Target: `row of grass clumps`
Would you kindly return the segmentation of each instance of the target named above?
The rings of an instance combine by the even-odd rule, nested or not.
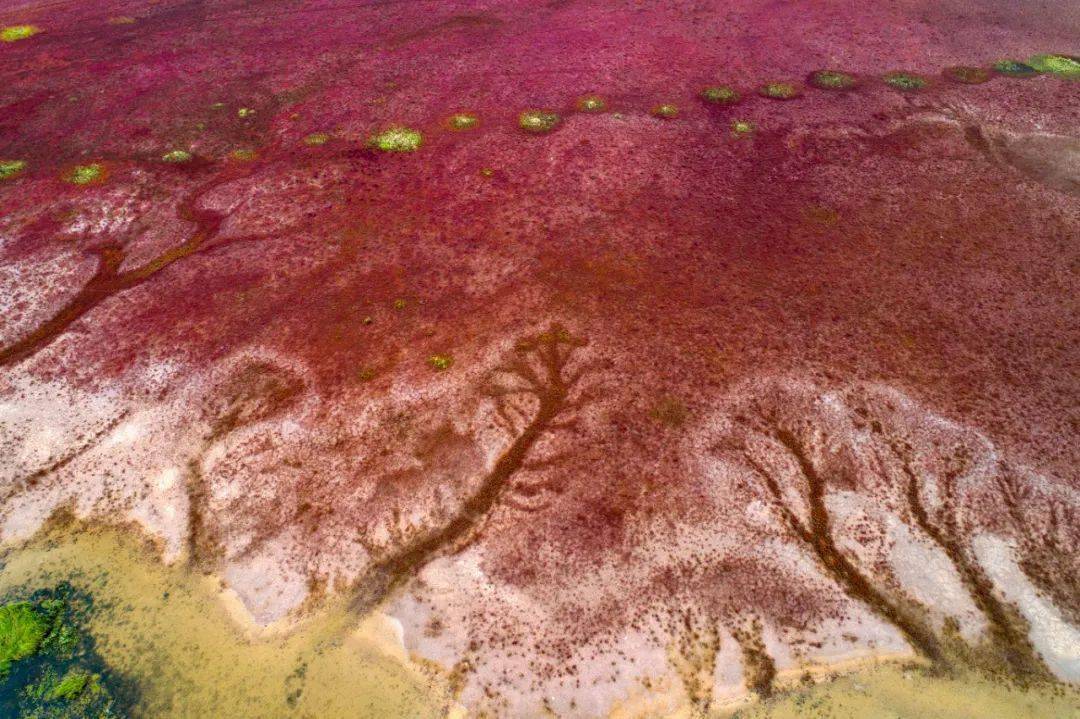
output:
[[[806,86],[829,92],[847,92],[878,81],[899,92],[916,93],[930,88],[936,81],[929,76],[909,71],[892,71],[877,77],[862,76],[835,69],[824,69],[809,73],[803,82],[769,81],[756,88],[756,95],[772,100],[788,101],[803,97]],[[1010,59],[1000,60],[989,67],[957,66],[947,68],[940,74],[943,79],[954,84],[969,85],[985,83],[997,77],[1026,78],[1049,74],[1072,80],[1080,79],[1080,57],[1060,54],[1038,54],[1025,61]],[[416,152],[424,143],[423,132],[403,125],[390,125],[368,137],[367,148],[378,152],[394,154]],[[529,135],[546,135],[558,128],[564,119],[558,111],[547,108],[532,108],[519,113],[517,123],[520,130]],[[73,185],[99,185],[108,178],[108,168],[99,162],[67,168],[61,179]],[[720,84],[703,87],[697,95],[706,103],[719,106],[735,105],[744,99],[744,93],[735,87]],[[455,133],[476,130],[482,123],[476,114],[461,111],[446,118],[444,126]],[[578,97],[573,109],[579,112],[593,114],[608,112],[608,101],[599,94],[591,93]],[[27,168],[25,160],[0,158],[0,181],[13,179],[23,174]],[[680,110],[676,104],[668,102],[653,106],[649,113],[658,119],[671,120],[679,118]],[[181,165],[196,159],[188,150],[173,149],[160,156],[163,163]],[[302,139],[306,146],[320,146],[334,139],[327,132],[315,132]],[[239,150],[230,155],[233,161],[252,161],[258,156],[252,150]],[[738,121],[731,128],[735,136],[747,134],[748,121]]]
[[[50,589],[37,591],[26,597],[10,596],[0,607],[0,717],[15,719],[117,719],[128,715],[134,696],[133,689],[105,664],[95,649],[93,639],[85,628],[92,605],[91,597],[65,582]]]
[[[1015,60],[1004,60],[996,63],[990,68],[959,66],[947,68],[942,74],[945,79],[958,84],[980,84],[999,76],[1019,78],[1032,77],[1041,74],[1054,74],[1070,79],[1080,79],[1080,58],[1064,55],[1042,54],[1023,62]],[[756,95],[773,100],[793,100],[802,97],[806,86],[828,91],[849,91],[867,83],[870,78],[836,70],[820,70],[808,74],[805,83],[774,81],[763,84],[756,89]],[[423,134],[415,129],[395,124],[371,136],[368,142],[369,148],[388,153],[414,152],[423,145]],[[520,113],[516,121],[521,131],[531,135],[547,134],[558,128],[563,118],[558,111],[548,108],[531,108]],[[889,87],[900,92],[918,92],[929,88],[934,82],[929,76],[907,71],[887,72],[878,79]],[[729,85],[709,85],[699,92],[699,99],[714,105],[733,105],[745,99],[743,92]],[[608,111],[609,103],[602,95],[590,93],[577,98],[573,109],[583,113],[596,114]],[[473,113],[459,112],[447,118],[444,125],[451,130],[458,132],[476,129],[480,124],[480,118]],[[676,119],[680,114],[680,108],[674,103],[662,103],[651,107],[650,115],[663,120]],[[323,144],[330,139],[324,132],[304,138],[306,144]],[[745,134],[746,121],[732,127],[733,135]]]

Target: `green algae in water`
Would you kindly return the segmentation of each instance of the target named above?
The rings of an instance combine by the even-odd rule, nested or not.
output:
[[[20,656],[9,663],[8,669],[0,679],[0,716],[24,719],[103,719],[127,715],[135,690],[123,678],[110,670],[96,651],[93,639],[84,627],[93,603],[88,594],[78,591],[70,583],[62,582],[52,588],[33,591],[27,599],[25,587],[1,589],[9,599],[13,595],[21,598],[5,605],[5,609],[18,611],[24,621],[33,621],[35,627],[30,641],[26,642]]]
[[[25,169],[27,163],[22,160],[0,160],[0,180],[4,180],[15,177]]]
[[[47,626],[45,621],[28,602],[15,602],[0,607],[0,675],[6,675],[12,663],[32,655],[36,652],[46,634]]]
[[[73,166],[64,176],[65,181],[78,185],[86,185],[96,183],[104,180],[106,176],[106,170],[103,164],[93,163],[93,164]]]
[[[759,95],[770,99],[783,100],[795,99],[803,93],[800,88],[792,83],[782,82],[770,82],[760,87],[758,91]]]
[[[14,42],[27,39],[42,31],[38,26],[27,24],[19,25],[4,27],[0,32],[0,41],[7,42]]]
[[[740,92],[728,86],[709,86],[702,89],[699,93],[699,97],[705,101],[714,104],[732,104],[738,102],[741,98]]]
[[[125,708],[118,706],[104,684],[100,675],[78,668],[71,669],[61,676],[50,667],[43,672],[41,679],[22,690],[22,706],[18,719],[110,719],[127,715]]]
[[[1080,79],[1080,59],[1071,56],[1048,54],[1040,54],[1029,59],[1027,64],[1039,72],[1052,74],[1071,79]]]
[[[40,686],[41,674],[32,679],[38,688],[55,688],[71,669],[91,674],[78,700],[94,688],[94,674],[115,700],[113,715],[158,719],[237,717],[276,719],[347,717],[354,719],[445,716],[448,701],[444,689],[408,663],[403,650],[389,639],[392,631],[375,616],[356,629],[355,620],[343,610],[330,608],[290,630],[260,631],[237,618],[235,600],[223,593],[218,580],[161,563],[153,546],[133,534],[119,529],[77,526],[56,528],[22,546],[1,553],[0,595],[30,592],[65,580],[94,599],[84,624],[101,664],[94,664],[78,651],[68,667],[56,667],[55,682]],[[20,716],[16,710],[0,706],[0,716],[24,719],[71,719],[101,715],[43,713]],[[72,704],[56,700],[38,708],[54,712]]]
[[[820,70],[811,73],[808,79],[810,83],[815,87],[826,90],[839,91],[848,90],[854,88],[857,83],[856,79],[853,75],[839,71],[833,70]]]
[[[1005,59],[994,63],[993,67],[994,71],[1000,74],[1016,78],[1028,78],[1036,76],[1038,72],[1035,68],[1026,63],[1010,59]]]
[[[926,78],[916,74],[907,72],[892,72],[885,75],[882,79],[886,84],[894,89],[904,92],[914,92],[924,89],[928,86],[929,82]]]
[[[557,113],[547,110],[527,110],[519,115],[518,123],[520,128],[525,131],[534,134],[542,134],[552,131],[560,123],[561,119]]]
[[[78,697],[87,688],[88,684],[100,686],[97,677],[84,670],[76,669],[70,671],[58,680],[42,681],[37,690],[40,697],[46,700],[72,700]]]
[[[398,126],[389,128],[371,137],[369,144],[376,149],[383,152],[401,153],[417,151],[423,142],[422,134],[418,131],[410,128]]]

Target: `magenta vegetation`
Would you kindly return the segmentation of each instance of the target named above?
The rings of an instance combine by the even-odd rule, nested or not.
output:
[[[381,609],[402,621],[408,649],[457,668],[462,703],[503,716],[597,716],[649,676],[672,672],[689,702],[707,712],[718,686],[739,685],[767,697],[778,671],[808,661],[900,651],[940,672],[970,665],[1017,682],[1077,680],[1080,668],[1045,641],[1049,617],[1075,634],[1080,618],[1077,230],[1080,190],[1076,43],[1080,14],[1063,0],[1020,11],[1014,2],[512,2],[164,2],[31,2],[0,10],[0,535],[25,536],[59,506],[112,521],[138,520],[196,569],[221,575],[263,622],[345,595],[358,616]]]

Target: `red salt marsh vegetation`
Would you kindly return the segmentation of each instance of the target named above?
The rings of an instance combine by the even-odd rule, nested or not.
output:
[[[0,13],[0,529],[9,542],[32,535],[59,507],[114,524],[141,523],[168,559],[220,579],[260,624],[346,606],[356,624],[375,614],[393,616],[412,655],[442,667],[462,707],[499,716],[601,716],[642,696],[664,697],[704,715],[747,691],[767,698],[788,674],[864,656],[907,656],[938,678],[976,670],[993,682],[1048,687],[1080,677],[1077,488],[1077,236],[1080,184],[1078,12],[1072,5],[905,1],[893,4],[720,2],[165,2],[6,3]]]

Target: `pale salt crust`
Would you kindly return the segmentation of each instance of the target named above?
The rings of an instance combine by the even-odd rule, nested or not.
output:
[[[984,534],[977,537],[974,544],[976,552],[997,586],[1004,595],[1018,606],[1031,627],[1030,636],[1037,649],[1053,672],[1061,678],[1074,682],[1080,679],[1080,630],[1068,623],[1062,616],[1060,610],[1035,589],[1015,560],[1013,549],[999,537]]]
[[[199,398],[241,362],[258,358],[303,376],[304,367],[274,354],[254,349],[221,362],[160,401],[124,399],[118,392],[76,390],[61,381],[43,381],[10,372],[0,407],[0,445],[8,458],[0,468],[5,486],[80,447],[94,431],[115,421],[104,437],[34,489],[11,498],[1,510],[0,539],[7,541],[31,535],[57,505],[73,501],[80,514],[116,516],[117,506],[164,541],[166,560],[183,555],[188,514],[182,482],[206,429],[198,414]],[[646,679],[652,688],[647,704],[669,707],[686,703],[682,688],[668,661],[669,629],[650,619],[640,626],[577,645],[568,661],[584,669],[574,677],[537,680],[529,654],[489,651],[478,658],[460,699],[464,705],[518,717],[544,716],[545,705],[567,717],[596,717],[640,701]],[[392,628],[400,624],[403,649],[449,667],[468,656],[470,613],[479,608],[497,613],[526,636],[559,634],[556,615],[518,590],[496,583],[482,569],[485,550],[482,543],[457,556],[437,559],[424,567],[415,583],[385,608]],[[975,638],[983,626],[954,571],[938,550],[916,535],[885,505],[851,492],[831,492],[827,499],[842,547],[868,565],[884,558],[902,587],[929,606],[936,620],[956,616],[965,635]],[[311,393],[281,416],[244,427],[205,453],[199,460],[207,473],[250,439],[271,437],[282,446],[318,442],[318,411],[348,415],[347,423],[360,433],[389,407],[470,407],[477,419],[463,430],[479,438],[480,466],[490,466],[508,440],[486,429],[485,410],[464,395],[509,347],[509,342],[475,358],[457,378],[437,377],[419,389],[403,379],[365,407],[324,407]],[[289,526],[251,555],[226,562],[222,576],[256,622],[266,626],[287,616],[305,601],[312,572],[347,582],[359,577],[368,560],[362,549],[311,556]],[[1032,626],[1032,638],[1053,670],[1067,681],[1080,679],[1080,636],[1020,572],[1005,540],[984,534],[976,543],[978,557],[1001,591],[1019,605]],[[719,505],[739,470],[705,450],[711,438],[730,426],[729,409],[776,386],[810,404],[831,429],[857,448],[870,441],[863,431],[853,427],[841,392],[824,392],[804,380],[771,377],[749,381],[722,404],[703,429],[686,442]],[[844,599],[847,620],[823,622],[810,633],[821,647],[797,650],[766,621],[762,638],[780,670],[797,670],[864,657],[904,654],[907,648],[896,632],[855,603]],[[705,526],[681,526],[664,545],[638,547],[633,571],[643,577],[654,568],[704,550],[720,557],[740,552],[740,536]],[[972,482],[992,464],[997,452],[985,437],[923,410],[892,388],[868,385],[856,390],[892,401],[911,422],[931,431],[963,435],[978,451]],[[723,703],[745,695],[736,641],[725,634],[714,675],[714,700]],[[775,538],[764,553],[794,575],[836,593],[801,547]],[[585,605],[618,590],[627,568],[611,566],[578,583],[566,602]],[[867,516],[886,528],[888,542],[866,545],[852,541],[846,529]],[[149,395],[175,380],[178,368],[162,365],[143,369],[134,382]],[[769,524],[772,511],[760,501],[749,501],[739,512],[748,526]],[[488,697],[484,686],[508,678],[515,690]],[[223,501],[246,488],[225,483],[215,489]],[[446,629],[436,637],[425,629],[436,616]],[[797,508],[802,501],[793,493],[786,498]],[[242,532],[227,538],[242,541]]]
[[[0,344],[7,345],[47,320],[51,315],[53,307],[61,305],[74,294],[94,272],[94,262],[91,258],[78,256],[69,252],[46,255],[41,252],[28,258],[0,263],[0,314],[3,318],[0,328]]]

